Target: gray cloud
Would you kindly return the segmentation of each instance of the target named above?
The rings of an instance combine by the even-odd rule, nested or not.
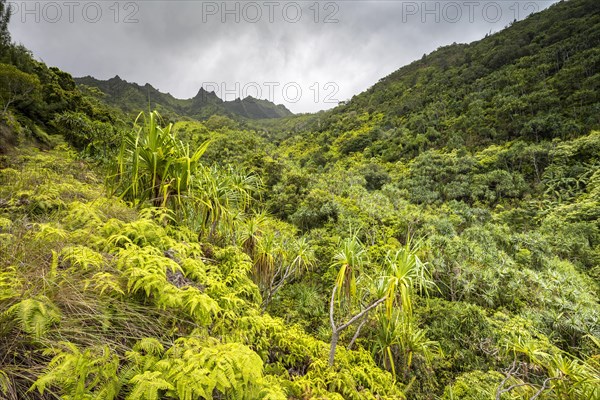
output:
[[[482,38],[486,33],[498,31],[515,19],[521,19],[532,11],[546,8],[557,0],[530,2],[506,1],[387,1],[369,0],[276,2],[272,1],[134,1],[14,1],[15,11],[10,27],[14,40],[22,43],[34,52],[35,56],[76,76],[91,75],[104,80],[118,74],[124,79],[142,84],[148,83],[179,98],[193,97],[203,83],[216,82],[229,91],[228,99],[242,95],[243,86],[254,82],[262,88],[262,98],[269,97],[269,82],[279,82],[270,100],[284,104],[294,112],[311,112],[332,107],[335,103],[324,103],[325,97],[334,92],[335,86],[324,87],[330,81],[339,89],[333,98],[341,101],[368,88],[381,78],[438,47],[456,42],[463,43]],[[287,101],[282,89],[286,83],[295,83],[303,92],[297,102]],[[287,100],[293,100],[297,92],[289,85]],[[248,94],[255,95],[256,89],[248,89]],[[237,12],[222,14],[237,7]],[[263,14],[258,19],[257,8]]]

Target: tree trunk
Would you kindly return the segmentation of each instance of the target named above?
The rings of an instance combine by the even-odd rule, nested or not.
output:
[[[336,330],[337,331],[333,331],[331,340],[329,358],[329,367],[333,366],[336,348],[339,338],[340,332]]]

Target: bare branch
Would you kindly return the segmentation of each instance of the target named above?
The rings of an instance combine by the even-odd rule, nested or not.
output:
[[[510,367],[505,374],[505,377],[498,387],[496,393],[496,400],[500,400],[502,394],[512,389],[509,388],[508,390],[503,390],[503,388],[506,383],[518,369],[518,367],[517,360],[515,359]]]
[[[348,349],[352,349],[353,346],[359,335],[362,328],[365,324],[367,321],[366,315],[359,325],[357,329],[348,346]]]
[[[385,296],[376,301],[356,315],[347,322],[339,327],[338,330],[340,331],[346,328],[362,317],[372,309],[376,307],[388,298]]]
[[[334,333],[337,331],[334,319],[334,310],[335,296],[337,288],[337,285],[334,285],[334,287],[332,293],[330,304],[330,323]]]
[[[542,386],[535,395],[530,398],[530,400],[534,400],[541,395],[544,390],[549,389],[550,389],[550,386],[546,386],[553,380],[558,380],[563,379],[560,377],[552,377],[548,378],[544,381]]]
[[[529,386],[533,387],[538,386],[531,383],[525,382],[514,384],[504,389],[503,388],[507,381],[514,375],[518,374],[520,367],[520,363],[519,365],[515,359],[510,367],[506,373],[506,377],[504,379],[500,384],[496,392],[496,400],[500,400],[503,393],[507,393],[518,387]],[[529,399],[534,400],[538,398],[544,390],[550,389],[549,383],[553,380],[557,380],[563,379],[560,377],[552,377],[545,379],[542,385],[538,391]]]

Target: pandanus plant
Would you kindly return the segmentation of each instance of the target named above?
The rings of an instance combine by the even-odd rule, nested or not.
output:
[[[332,293],[330,303],[330,323],[332,330],[332,336],[330,348],[329,365],[333,365],[337,343],[342,331],[358,321],[362,321],[357,330],[351,343],[355,341],[370,311],[385,303],[385,311],[383,315],[388,324],[392,319],[394,310],[400,310],[408,320],[412,315],[412,305],[415,289],[425,292],[429,286],[433,285],[425,264],[418,256],[420,243],[415,243],[409,238],[404,246],[396,251],[391,251],[387,254],[379,276],[374,279],[362,279],[375,283],[374,288],[365,297],[369,302],[361,304],[360,311],[345,322],[336,321],[336,310],[343,311],[341,306],[345,303],[350,311],[350,303],[357,298],[357,275],[363,273],[363,278],[370,278],[361,271],[368,262],[365,247],[355,235],[350,238],[341,241],[332,266],[338,268],[338,275]]]
[[[110,192],[140,207],[146,204],[173,210],[177,222],[184,222],[193,229],[199,230],[202,236],[212,242],[221,239],[235,237],[236,228],[235,223],[239,216],[249,211],[251,202],[261,186],[261,180],[254,175],[241,172],[230,167],[224,170],[215,167],[209,168],[201,163],[200,159],[207,149],[211,141],[205,141],[193,151],[190,146],[177,139],[172,123],[161,127],[161,116],[154,110],[148,114],[140,113],[135,121],[133,130],[123,138],[113,175],[108,179]]]
[[[252,278],[259,288],[263,299],[262,309],[265,310],[275,295],[283,286],[299,276],[313,265],[315,261],[315,257],[311,242],[304,237],[296,237],[296,231],[286,224],[278,223],[263,212],[250,217],[240,229],[240,245],[253,261],[253,271]]]
[[[189,146],[177,139],[170,124],[164,127],[160,126],[161,116],[154,110],[147,115],[143,112],[139,114],[135,121],[133,130],[123,138],[117,161],[116,172],[111,178],[112,185],[111,190],[125,200],[139,205],[149,201],[156,207],[168,207],[180,213],[185,213],[184,201],[188,198],[193,198],[192,190],[194,179],[207,173],[206,168],[200,164],[199,160],[206,150],[210,141],[203,142],[193,153]]]

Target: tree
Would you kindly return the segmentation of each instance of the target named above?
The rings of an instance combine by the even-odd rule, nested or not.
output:
[[[3,53],[3,50],[10,46],[11,42],[11,38],[10,34],[8,30],[8,25],[10,21],[11,16],[11,12],[10,5],[7,5],[6,0],[0,0],[0,49]]]
[[[29,98],[29,96],[40,88],[40,84],[39,79],[35,76],[21,71],[12,65],[4,64],[0,64],[0,99],[3,105],[2,112],[3,116],[8,110],[9,106],[10,106],[17,101]]]
[[[315,257],[311,242],[304,237],[296,238],[296,230],[290,225],[275,220],[264,213],[258,213],[247,220],[240,230],[241,234],[240,240],[243,251],[251,257],[253,264],[253,279],[260,289],[263,300],[262,309],[266,309],[276,293],[286,284],[295,278],[300,277],[303,272],[313,266]]]
[[[329,366],[333,365],[335,357],[335,353],[341,332],[354,323],[362,319],[372,310],[384,302],[387,298],[387,291],[384,296],[372,301],[371,301],[345,323],[336,323],[335,317],[336,299],[339,309],[344,304],[349,307],[354,299],[356,301],[356,275],[366,263],[366,252],[362,244],[356,236],[354,236],[341,242],[339,251],[334,257],[334,262],[332,266],[339,267],[339,271],[331,294],[329,314],[332,331],[332,336],[330,346],[329,361]]]
[[[333,265],[340,268],[333,290],[330,302],[330,324],[332,328],[332,336],[330,348],[329,365],[333,365],[337,343],[341,332],[357,321],[362,320],[351,342],[351,346],[358,336],[368,313],[385,302],[386,308],[383,318],[386,331],[390,331],[394,308],[401,311],[405,320],[405,327],[410,327],[410,320],[412,316],[412,305],[415,288],[422,291],[433,285],[425,264],[417,255],[420,249],[419,243],[415,243],[409,238],[404,246],[396,251],[389,251],[384,261],[381,275],[376,279],[371,281],[376,283],[375,287],[365,293],[365,298],[375,298],[362,307],[360,311],[344,323],[336,324],[335,317],[336,293],[338,305],[345,301],[349,309],[357,292],[356,275],[367,263],[365,250],[361,242],[355,236],[342,242],[338,253],[334,257],[335,261]],[[419,334],[414,336],[422,336],[424,348],[434,343],[426,341],[421,331],[414,331]],[[410,367],[410,361],[405,364]]]

